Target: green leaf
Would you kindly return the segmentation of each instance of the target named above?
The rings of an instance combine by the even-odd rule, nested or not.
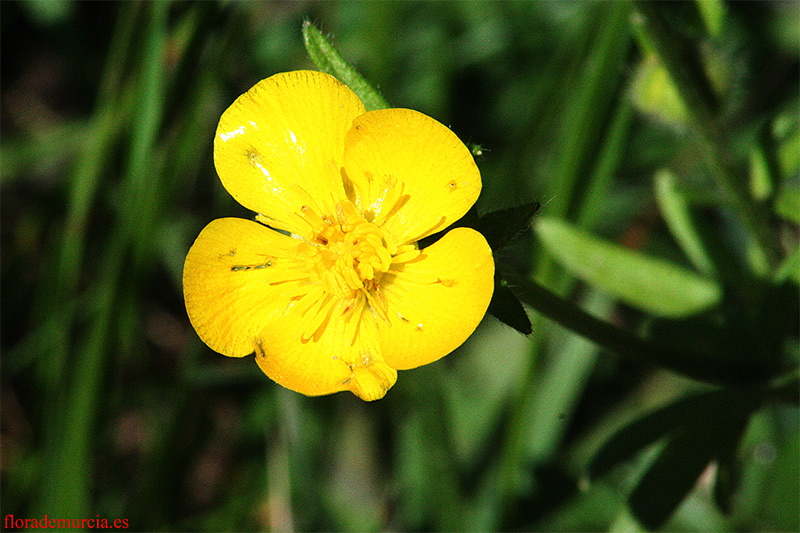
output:
[[[775,213],[784,219],[795,224],[800,224],[800,189],[790,186],[786,186],[781,189],[775,200]]]
[[[319,70],[335,77],[350,88],[361,100],[368,111],[389,108],[389,104],[374,87],[369,84],[366,80],[354,67],[347,63],[315,25],[306,20],[303,24],[302,30],[305,46],[309,56]]]
[[[610,293],[629,304],[658,316],[673,318],[691,316],[716,305],[721,299],[721,289],[717,284],[667,261],[649,257],[635,251],[599,239],[560,220],[543,218],[537,220],[535,231],[546,249],[568,270],[577,277]]]
[[[707,407],[709,396],[719,394],[715,391],[687,397],[647,414],[625,426],[608,439],[594,455],[589,465],[589,475],[593,478],[601,477],[610,471],[614,466],[631,458],[640,450],[661,438],[673,432],[691,416],[700,414]]]
[[[483,234],[493,251],[499,250],[506,246],[513,238],[529,226],[531,219],[541,205],[539,202],[531,202],[522,205],[490,212],[478,218],[473,208],[455,225],[464,225],[472,227]],[[529,335],[532,331],[532,326],[528,315],[517,297],[509,287],[507,282],[500,273],[501,269],[499,264],[495,276],[495,288],[488,312],[505,324],[525,335]]]
[[[616,465],[631,458],[641,449],[665,437],[667,441],[632,493],[629,500],[631,510],[638,520],[649,529],[658,529],[665,522],[691,489],[707,464],[716,459],[725,463],[725,475],[732,473],[739,441],[751,413],[759,407],[763,400],[763,391],[723,389],[700,393],[687,397],[647,414],[624,427],[603,444],[590,463],[589,472],[592,477],[598,477],[607,473]],[[735,475],[718,480],[718,497],[726,499],[734,489]]]
[[[629,504],[632,514],[649,530],[657,530],[662,526],[696,483],[697,479],[712,458],[711,450],[704,446],[698,446],[696,435],[688,432],[682,432],[669,441],[629,497]]]
[[[684,129],[687,119],[687,115],[685,107],[667,71],[654,55],[648,54],[641,62],[634,75],[631,88],[631,94],[635,105],[642,112],[653,118],[661,121],[678,129]]]
[[[741,466],[735,453],[728,453],[718,457],[717,468],[717,473],[715,481],[713,494],[716,504],[723,512],[727,514],[731,513],[734,499],[741,483]],[[732,452],[735,452],[735,449],[730,448]]]
[[[496,271],[495,278],[494,292],[488,310],[488,312],[505,324],[516,330],[524,335],[528,335],[532,333],[532,326],[529,318],[525,310],[517,297],[509,287],[507,282]]]
[[[725,20],[726,8],[723,0],[696,0],[699,11],[707,30],[708,34],[712,37],[717,37],[719,36]]]
[[[750,189],[753,196],[756,200],[761,201],[768,199],[772,193],[773,187],[774,177],[770,167],[768,156],[762,144],[758,144],[751,149],[750,158]]]
[[[697,412],[672,438],[660,452],[658,457],[641,479],[629,497],[630,510],[644,526],[651,530],[659,529],[693,488],[705,468],[712,460],[731,457],[735,454],[749,418],[749,410],[741,412],[733,404],[730,411],[725,403],[716,402],[705,412]],[[723,391],[713,400],[724,399],[727,394],[734,394],[734,404],[736,391]],[[743,394],[746,399],[756,397]]]
[[[800,246],[798,246],[785,258],[779,266],[774,276],[774,281],[777,283],[782,283],[787,280],[791,280],[796,284],[800,284]]]
[[[531,202],[525,204],[484,214],[478,218],[475,228],[483,234],[491,248],[495,251],[504,247],[517,235],[529,226],[532,218],[541,206],[540,202]]]
[[[655,196],[663,216],[672,234],[686,255],[697,269],[706,275],[712,276],[715,270],[694,223],[687,202],[675,185],[675,178],[668,170],[660,170],[655,177]]]
[[[707,419],[728,420],[738,420],[746,417],[761,404],[762,396],[760,392],[748,393],[731,389],[709,391],[692,395],[649,413],[623,427],[607,440],[595,454],[589,466],[589,475],[593,478],[601,477],[607,473],[615,466],[633,457],[638,451],[664,437],[676,433],[689,426],[705,427]]]
[[[19,4],[22,8],[26,9],[27,13],[37,25],[52,27],[63,22],[69,18],[71,12],[76,6],[69,0],[30,0]]]
[[[604,476],[616,466],[634,457],[639,451],[675,430],[685,415],[685,406],[678,404],[673,404],[644,416],[625,426],[610,437],[593,456],[588,469],[590,478],[598,478]]]
[[[595,344],[564,328],[548,328],[548,342],[553,348],[552,356],[548,358],[547,364],[538,369],[534,381],[534,391],[529,401],[526,415],[529,420],[529,433],[525,439],[525,456],[535,464],[544,464],[558,455],[565,442],[573,413],[579,410],[580,401],[596,368],[601,349]],[[580,305],[594,316],[608,318],[614,311],[615,300],[600,290],[587,290],[581,297]]]
[[[778,116],[773,122],[773,134],[779,143],[777,157],[780,176],[787,177],[794,175],[800,170],[800,129],[797,114],[793,112],[787,112]]]

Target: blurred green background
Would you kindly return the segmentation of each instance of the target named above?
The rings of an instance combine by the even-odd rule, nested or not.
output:
[[[188,323],[182,300],[181,273],[186,251],[205,223],[222,216],[252,217],[223,190],[212,165],[212,139],[221,111],[257,81],[278,72],[313,67],[302,44],[302,21],[314,22],[393,106],[415,108],[448,125],[477,152],[484,185],[479,213],[536,201],[543,203],[534,223],[498,254],[498,261],[614,324],[660,344],[704,349],[721,357],[768,359],[770,379],[797,366],[797,309],[800,128],[798,105],[800,3],[691,1],[640,6],[625,2],[83,2],[44,0],[2,3],[1,187],[2,191],[2,516],[128,519],[131,530],[456,530],[639,531],[628,508],[668,506],[664,530],[798,531],[800,450],[796,379],[778,399],[738,408],[735,403],[694,401],[694,394],[716,391],[708,385],[614,356],[532,311],[533,334],[527,338],[489,315],[466,345],[437,363],[403,373],[384,400],[366,404],[348,393],[312,399],[284,390],[263,376],[252,359],[228,359],[205,348]],[[698,307],[682,293],[643,303],[605,276],[579,268],[593,262],[594,244],[581,241],[560,251],[562,223],[687,270],[715,290]],[[600,477],[586,474],[592,457],[615,431],[661,407],[690,398],[662,419],[683,431],[666,450],[683,450],[668,461],[658,426],[618,440],[630,452]],[[641,23],[655,10],[666,28],[666,42],[682,44],[683,92],[672,86],[659,59],[658,35]],[[765,245],[758,247],[739,208],[716,177],[729,169],[757,214]],[[703,106],[683,98],[697,88],[724,140],[711,139],[711,165],[702,130]],[[687,471],[682,488],[645,472],[655,463],[671,473]],[[738,430],[718,422],[733,411]],[[693,449],[716,451],[698,461]]]

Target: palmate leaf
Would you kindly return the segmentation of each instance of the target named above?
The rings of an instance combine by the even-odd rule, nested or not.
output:
[[[673,351],[686,354],[692,354],[696,361],[703,360],[722,368],[738,367],[740,371],[758,380],[765,380],[777,376],[791,368],[796,362],[789,353],[784,339],[797,338],[798,325],[797,317],[800,313],[800,296],[794,283],[786,282],[780,285],[763,283],[759,288],[759,292],[743,295],[732,290],[728,290],[716,313],[704,314],[678,320],[666,319],[655,319],[648,324],[647,333],[651,342],[660,345],[669,345]],[[719,319],[720,314],[724,316],[724,320]]]
[[[670,440],[636,486],[629,498],[629,505],[633,514],[647,529],[654,530],[662,527],[693,487],[706,467],[711,461],[732,456],[737,447],[748,420],[748,416],[724,416],[714,419],[715,414],[711,413],[707,417],[691,420],[687,427],[683,427]],[[716,485],[721,489],[717,496],[733,492],[727,470],[721,480],[718,473]]]
[[[722,450],[716,459],[717,463],[717,472],[713,492],[714,500],[717,505],[724,513],[729,514],[732,512],[732,507],[734,498],[742,480],[742,466],[736,455],[734,447],[727,450]]]
[[[707,447],[698,445],[696,436],[685,432],[681,432],[669,441],[637,485],[628,500],[630,510],[637,520],[649,530],[657,530],[662,526],[694,486],[698,478],[712,458],[711,450]]]
[[[589,466],[589,475],[594,478],[603,476],[615,466],[631,458],[641,449],[665,436],[675,433],[681,428],[695,424],[702,428],[706,426],[705,420],[717,417],[719,419],[736,418],[748,415],[760,405],[762,395],[757,391],[743,391],[732,389],[725,389],[706,392],[687,397],[647,414],[627,425],[618,431],[603,445],[594,456]]]

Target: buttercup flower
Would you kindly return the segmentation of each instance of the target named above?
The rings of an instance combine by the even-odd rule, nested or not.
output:
[[[444,229],[464,215],[479,197],[481,177],[469,150],[446,126],[418,112],[406,109],[390,109],[367,112],[358,97],[335,78],[315,71],[296,71],[268,77],[237,99],[221,116],[214,142],[214,163],[224,187],[240,204],[258,213],[255,221],[233,218],[216,219],[204,228],[187,254],[183,277],[185,301],[189,319],[202,340],[214,350],[233,358],[254,354],[262,371],[279,384],[306,395],[324,395],[348,389],[366,401],[381,398],[397,379],[397,370],[414,368],[440,359],[464,342],[482,319],[492,295],[494,266],[491,250],[480,232],[467,228],[453,228],[432,245],[419,250],[417,241]]]

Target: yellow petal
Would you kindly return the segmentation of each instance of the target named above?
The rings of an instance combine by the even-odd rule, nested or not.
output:
[[[364,400],[380,399],[396,381],[397,373],[383,362],[374,317],[364,304],[352,310],[353,301],[334,299],[309,280],[297,250],[300,242],[255,222],[233,218],[214,220],[201,232],[187,255],[183,277],[185,302],[190,320],[201,339],[214,350],[229,356],[242,357],[255,352],[257,363],[268,376],[283,386],[307,395],[321,395],[349,389]]]
[[[437,121],[418,112],[406,109],[388,109],[368,112],[356,118],[345,139],[344,165],[346,174],[345,187],[351,200],[364,212],[368,220],[373,219],[394,237],[399,245],[416,241],[423,237],[444,229],[465,214],[478,198],[481,188],[479,171],[470,152],[454,133]]]
[[[344,313],[345,301],[336,301],[327,306],[321,306],[322,324],[315,334],[306,339],[309,310],[304,317],[300,305],[293,306],[285,315],[270,323],[259,335],[259,347],[256,351],[256,361],[264,373],[282,386],[309,396],[323,395],[345,390],[349,390],[364,400],[370,401],[382,398],[397,380],[397,372],[385,364],[380,352],[375,319],[363,305],[357,313]],[[309,311],[313,312],[317,309],[312,306]]]
[[[299,276],[295,260],[297,241],[255,222],[236,218],[226,218],[213,221],[204,228],[188,252],[183,271],[184,298],[189,319],[200,337],[209,347],[227,356],[242,357],[253,353],[257,346],[257,336],[269,322],[283,313],[290,301],[285,292],[294,284],[287,282],[271,284],[276,281]]]
[[[400,266],[393,265],[392,269],[401,271],[393,275],[385,275],[381,282],[382,291],[388,304],[389,325],[379,320],[379,333],[384,359],[388,365],[399,370],[412,368],[432,362],[446,355],[463,343],[475,329],[486,312],[493,292],[494,264],[490,248],[481,233],[469,228],[454,228],[432,245],[422,250],[420,256]]]
[[[218,126],[214,143],[214,158],[217,171],[224,186],[240,204],[265,216],[272,226],[302,234],[308,229],[297,214],[303,205],[308,205],[321,215],[333,214],[336,203],[345,198],[341,175],[344,138],[354,118],[365,112],[362,103],[350,89],[329,75],[312,71],[296,71],[278,74],[261,81],[240,97],[223,113]]]

